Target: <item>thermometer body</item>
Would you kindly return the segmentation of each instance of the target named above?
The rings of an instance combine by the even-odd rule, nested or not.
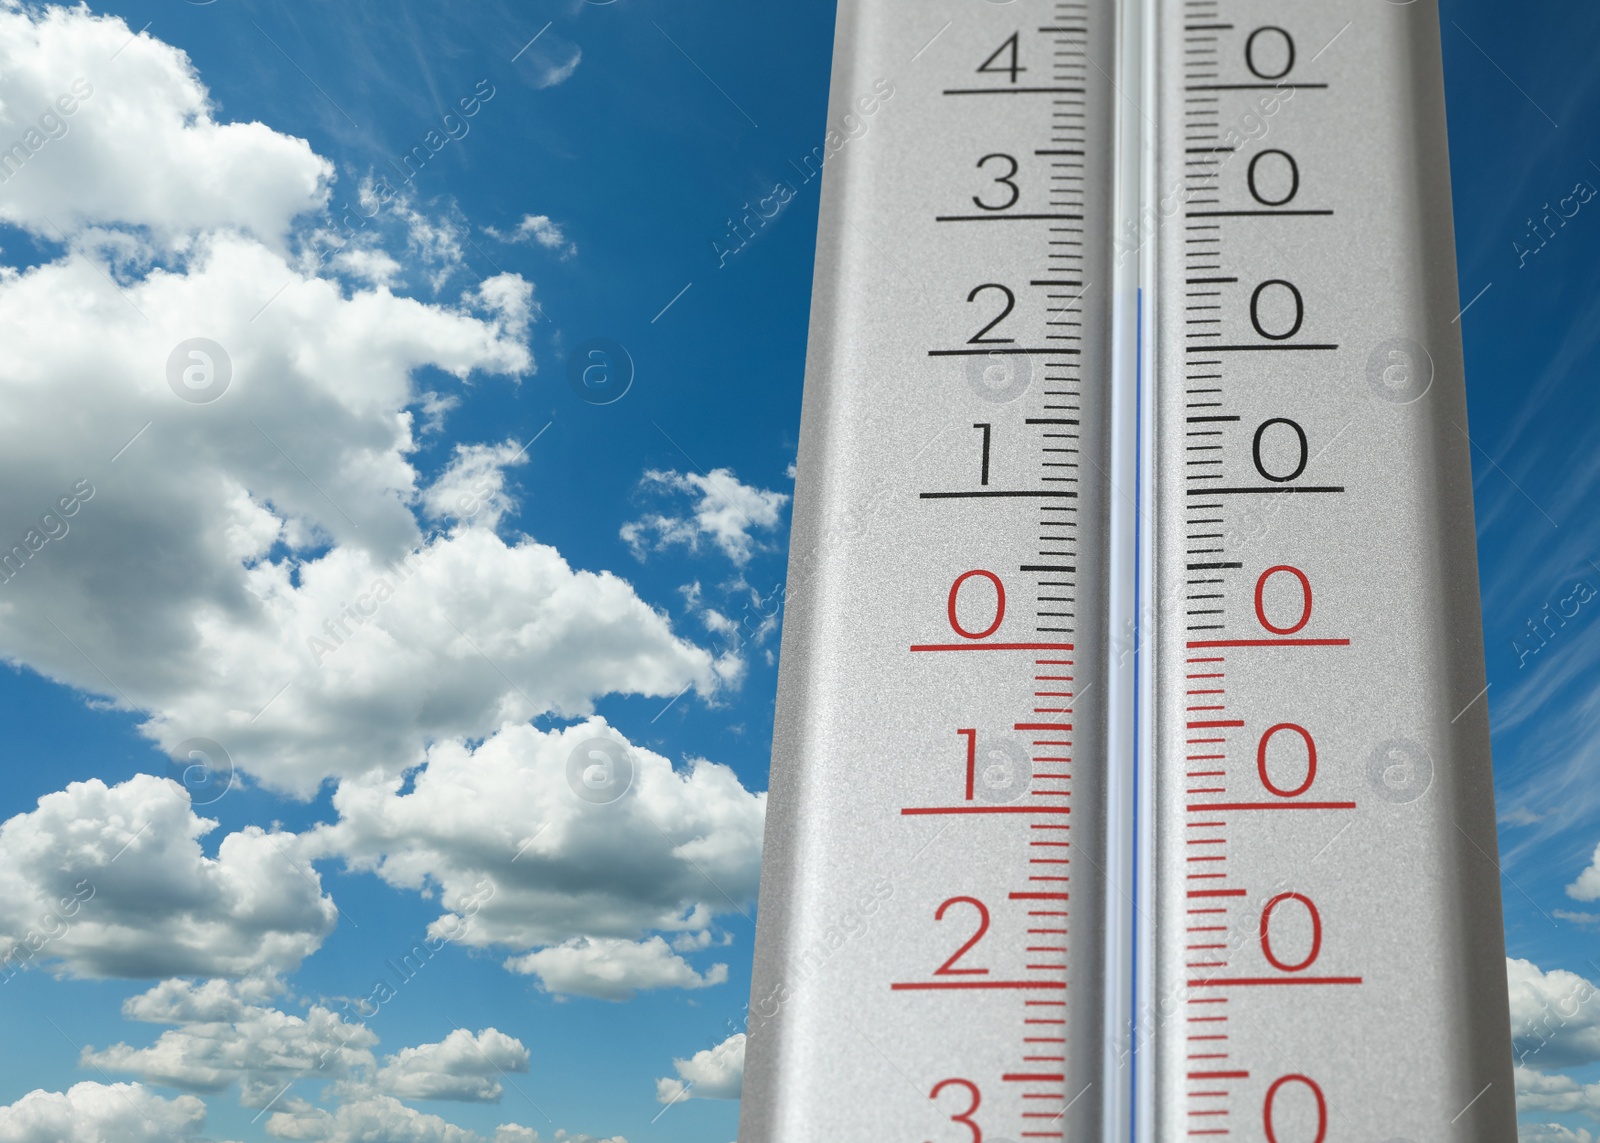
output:
[[[845,138],[825,170],[741,1135],[747,1143],[824,1138],[946,1140],[1245,1138],[1270,1143],[1510,1139],[1514,1108],[1436,13],[1431,3],[1288,5],[1279,0],[1030,0],[909,4],[845,0],[840,9],[829,124]],[[869,131],[849,131],[862,99],[875,106]]]

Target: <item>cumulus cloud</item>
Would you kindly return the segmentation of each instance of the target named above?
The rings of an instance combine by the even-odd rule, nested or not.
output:
[[[538,976],[545,989],[553,993],[580,995],[615,1001],[629,999],[639,990],[670,988],[699,989],[727,982],[726,964],[715,964],[703,975],[695,971],[682,956],[676,955],[663,938],[656,936],[640,942],[611,938],[580,938],[507,960],[506,967],[514,972]]]
[[[436,519],[450,519],[494,529],[506,513],[515,509],[517,501],[506,492],[505,468],[526,463],[525,449],[513,440],[497,445],[456,445],[451,463],[423,493],[423,503],[429,515]]]
[[[251,994],[217,980],[201,985],[174,979],[124,1003],[124,1015],[137,1020],[182,1025],[163,1032],[154,1044],[142,1049],[119,1043],[104,1050],[84,1048],[81,1063],[109,1073],[133,1074],[148,1082],[202,1092],[221,1092],[237,1082],[242,1105],[261,1108],[272,1102],[291,1079],[312,1077],[331,1080],[370,1072],[374,1062],[370,1049],[378,1038],[362,1024],[350,1024],[326,1007],[313,1005],[302,1018],[256,1002]]]
[[[283,239],[294,218],[323,207],[333,167],[303,140],[281,134],[260,123],[217,123],[209,96],[186,53],[146,34],[135,36],[122,18],[91,15],[86,8],[29,8],[0,6],[0,100],[8,122],[0,132],[0,173],[6,190],[0,197],[0,218],[53,242],[91,225],[141,227],[164,244],[182,244],[197,230],[231,229],[275,245]]]
[[[1574,882],[1566,887],[1566,893],[1576,900],[1588,902],[1600,900],[1600,846],[1597,846],[1589,865],[1582,871]]]
[[[8,353],[0,395],[0,657],[146,717],[142,730],[167,750],[189,737],[213,738],[267,787],[309,796],[325,778],[416,765],[427,741],[490,733],[506,719],[584,716],[604,693],[674,695],[691,685],[708,695],[721,683],[711,654],[684,640],[618,578],[573,569],[549,546],[501,540],[492,529],[510,503],[488,457],[457,454],[455,467],[431,482],[415,466],[419,416],[436,427],[455,397],[417,390],[417,374],[525,376],[535,367],[524,340],[533,304],[531,285],[515,275],[494,276],[453,304],[429,304],[392,293],[393,259],[358,243],[347,250],[344,281],[318,277],[304,258],[288,255],[295,219],[324,205],[330,168],[303,143],[261,126],[214,123],[203,87],[182,52],[85,10],[0,8],[0,98],[10,113],[92,63],[108,77],[74,114],[70,131],[29,156],[4,185],[9,219],[34,228],[47,210],[74,245],[59,258],[23,271],[0,269],[0,339]],[[398,200],[382,204],[370,183],[361,189],[444,274],[459,253],[459,231]],[[418,515],[469,474],[492,482],[480,526],[435,535]],[[91,252],[115,247],[126,254],[112,281]],[[157,265],[136,250],[147,234],[172,247]]]
[[[526,214],[510,233],[503,233],[491,227],[486,229],[487,233],[503,242],[514,243],[534,242],[540,246],[559,253],[563,261],[577,255],[577,246],[568,240],[562,227],[545,215]]]
[[[1513,1043],[1519,1062],[1535,1061],[1542,1067],[1562,1068],[1600,1061],[1600,990],[1580,975],[1559,968],[1546,973],[1530,961],[1508,957],[1507,970]]]
[[[441,1042],[405,1048],[388,1058],[370,1081],[377,1090],[405,1099],[492,1102],[499,1100],[504,1090],[496,1078],[504,1074],[529,1071],[529,1051],[519,1040],[490,1027],[474,1035],[463,1028],[454,1030]]]
[[[289,269],[263,248],[228,238],[186,275],[154,275],[126,291],[142,311],[163,317],[167,333],[154,333],[90,265],[71,260],[0,280],[0,331],[20,364],[0,378],[0,401],[8,410],[0,470],[10,492],[0,508],[0,548],[15,539],[0,587],[0,653],[54,678],[151,714],[144,730],[165,747],[198,734],[218,740],[268,785],[307,794],[325,776],[416,762],[426,738],[487,732],[507,717],[586,714],[594,698],[611,690],[670,696],[693,683],[709,693],[717,684],[710,654],[684,641],[619,578],[574,570],[552,549],[529,540],[510,545],[488,530],[425,538],[406,503],[415,493],[408,373],[428,361],[464,374],[475,362],[526,365],[526,352],[479,319],[374,291],[346,299],[331,282],[294,279],[251,328],[250,312]],[[214,405],[178,401],[163,375],[167,351],[198,327],[231,347],[233,385]],[[89,491],[69,519],[49,512],[76,488]],[[110,456],[148,425],[111,467]],[[379,606],[400,591],[403,606]]]
[[[266,1130],[274,1137],[320,1143],[497,1143],[544,1143],[544,1137],[531,1128],[513,1124],[500,1125],[490,1138],[449,1123],[442,1118],[412,1109],[389,1096],[380,1096],[344,1103],[331,1113],[298,1099],[287,1100],[267,1119]],[[586,1134],[573,1134],[557,1129],[549,1143],[628,1143],[621,1135],[604,1140]]]
[[[657,1080],[657,1100],[665,1104],[672,1104],[687,1098],[738,1099],[741,1093],[746,1037],[745,1033],[735,1033],[714,1047],[702,1050],[689,1059],[673,1059],[673,1065],[678,1074],[676,1078],[666,1077]]]
[[[138,775],[114,787],[94,778],[40,798],[34,811],[18,814],[0,825],[0,963],[8,974],[26,965],[50,963],[79,976],[151,977],[184,974],[231,976],[293,969],[317,948],[335,925],[336,909],[314,871],[290,859],[294,836],[250,827],[222,838],[214,858],[203,853],[200,843],[219,823],[194,814],[188,793],[172,779]]]
[[[268,1134],[280,1138],[318,1141],[322,1143],[365,1143],[380,1139],[387,1143],[482,1143],[483,1139],[478,1133],[458,1127],[437,1116],[416,1111],[391,1097],[380,1096],[343,1103],[333,1113],[297,1099],[288,1100],[266,1120]]]
[[[1515,1070],[1516,1100],[1519,1111],[1541,1111],[1561,1113],[1582,1113],[1600,1119],[1600,1082],[1585,1084],[1568,1075],[1552,1075],[1519,1065]]]
[[[342,856],[351,869],[371,871],[393,886],[437,894],[445,911],[429,931],[472,947],[498,947],[517,953],[512,969],[537,974],[550,990],[612,996],[647,987],[699,987],[722,980],[725,968],[698,974],[659,940],[634,944],[651,931],[698,933],[755,896],[766,795],[747,791],[729,768],[700,759],[676,770],[668,759],[635,745],[597,718],[559,731],[507,724],[476,747],[455,740],[430,747],[425,766],[406,779],[376,773],[343,781],[332,797],[340,819],[303,836],[307,855]],[[622,791],[613,801],[593,801],[580,795],[597,738],[618,760],[608,777]]]
[[[132,1074],[147,1082],[203,1093],[219,1092],[238,1084],[240,1102],[249,1108],[272,1105],[288,1083],[299,1078],[335,1082],[331,1092],[357,1104],[385,1095],[411,1100],[497,1102],[504,1093],[500,1077],[529,1071],[529,1052],[521,1041],[492,1027],[475,1032],[457,1028],[439,1042],[406,1047],[378,1062],[372,1052],[378,1038],[364,1023],[352,1023],[320,1004],[310,1005],[304,1017],[285,1012],[270,1003],[281,987],[271,981],[256,980],[243,982],[168,980],[124,1003],[123,1015],[136,1021],[174,1025],[147,1048],[118,1044],[103,1050],[85,1048],[81,1063],[109,1073]]]
[[[400,275],[402,266],[386,252],[380,249],[349,247],[339,252],[332,260],[332,265],[342,272],[374,285],[387,287],[393,285]]]
[[[707,474],[647,470],[640,485],[648,493],[693,499],[686,516],[654,512],[622,526],[621,536],[640,559],[650,550],[661,550],[677,544],[698,552],[701,540],[709,540],[737,565],[746,564],[761,546],[757,533],[774,531],[780,523],[789,495],[744,484],[727,468],[717,468]]]
[[[1595,1137],[1585,1129],[1573,1129],[1554,1123],[1536,1123],[1518,1122],[1518,1143],[1595,1143]]]
[[[32,1091],[12,1104],[0,1107],[0,1139],[7,1143],[125,1143],[176,1143],[193,1138],[203,1125],[206,1113],[203,1102],[188,1094],[169,1100],[155,1095],[139,1084],[80,1082],[64,1092]]]

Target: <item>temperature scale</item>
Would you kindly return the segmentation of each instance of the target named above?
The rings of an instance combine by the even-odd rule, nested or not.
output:
[[[1345,0],[841,0],[829,121],[846,136],[824,179],[740,1140],[744,1143],[1238,1140],[1267,1143],[1507,1143],[1516,1131],[1437,15],[1433,1]],[[849,129],[864,101],[880,104],[865,133]]]

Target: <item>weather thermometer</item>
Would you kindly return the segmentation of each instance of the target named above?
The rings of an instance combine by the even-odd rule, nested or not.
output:
[[[742,1143],[1232,1139],[1276,1143],[1425,1143],[1513,1139],[1514,1106],[1436,7],[1428,0],[1144,0],[841,0],[830,116],[893,85],[870,130],[831,158],[824,184],[741,1130]]]

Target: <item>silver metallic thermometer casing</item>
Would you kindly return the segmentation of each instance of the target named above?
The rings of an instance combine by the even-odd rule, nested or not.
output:
[[[1107,427],[1114,9],[1100,0],[1033,0],[1012,7],[962,0],[902,4],[847,1],[840,5],[828,129],[841,141],[826,166],[804,404],[741,1137],[747,1141],[963,1137],[968,1119],[989,1138],[1023,1139],[1031,1131],[1095,1135],[1104,1062],[1104,749]],[[865,94],[893,86],[862,135],[848,138]]]
[[[1436,7],[1430,2],[1239,0],[843,0],[839,10],[825,164],[740,1137],[743,1143],[1185,1140],[1213,1136],[1263,1143],[1503,1143],[1516,1133]]]
[[[1154,517],[1153,802],[1154,949],[1138,1013],[1155,1048],[1151,1139],[1183,1139],[1204,1122],[1241,1138],[1506,1142],[1515,1136],[1505,972],[1437,11],[1434,4],[1192,0],[1162,5],[1154,37],[1156,147],[1150,510]]]

